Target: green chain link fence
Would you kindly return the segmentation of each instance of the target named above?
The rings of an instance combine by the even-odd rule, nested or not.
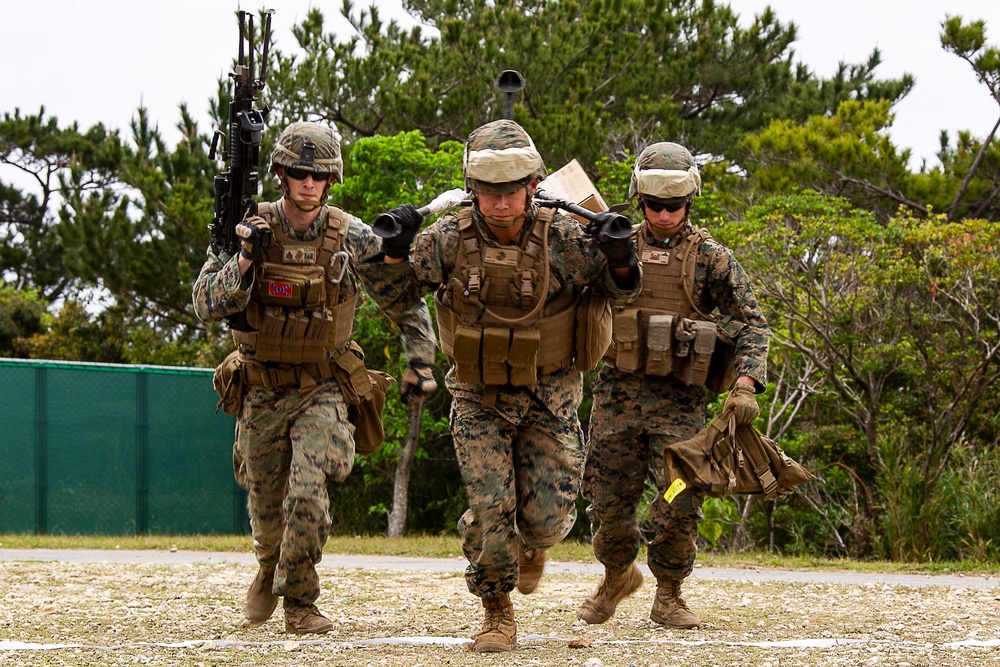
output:
[[[212,386],[212,369],[0,359],[0,458],[5,472],[0,476],[0,533],[137,535],[148,534],[245,534],[248,529],[245,492],[236,485],[232,472],[233,418],[215,410],[217,398]]]

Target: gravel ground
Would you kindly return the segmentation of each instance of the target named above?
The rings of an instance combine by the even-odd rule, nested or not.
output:
[[[575,619],[575,609],[600,578],[591,572],[547,574],[535,595],[512,594],[519,627],[519,646],[512,654],[470,654],[468,641],[483,621],[480,601],[469,594],[457,567],[401,571],[324,567],[321,607],[335,622],[334,632],[320,637],[297,637],[284,634],[280,611],[263,627],[245,631],[238,627],[243,592],[257,570],[252,564],[227,562],[140,563],[31,561],[2,561],[4,588],[0,598],[0,665],[178,665],[204,667],[225,665],[350,666],[560,665],[641,667],[738,666],[766,667],[876,665],[907,667],[1000,665],[1000,587],[832,583],[709,578],[697,572],[685,585],[684,596],[705,623],[691,632],[664,629],[647,619],[655,587],[651,579],[603,626],[588,626]]]

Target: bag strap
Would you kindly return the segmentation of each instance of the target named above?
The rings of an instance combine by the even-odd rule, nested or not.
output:
[[[727,435],[731,440],[734,450],[738,452],[738,457],[742,466],[744,456],[745,456],[760,484],[765,499],[769,500],[775,497],[777,492],[777,479],[771,467],[769,458],[764,450],[764,444],[756,430],[751,426],[742,430],[744,438],[737,438],[737,426],[735,418],[735,410],[730,409],[727,419]],[[726,417],[726,411],[721,417]]]

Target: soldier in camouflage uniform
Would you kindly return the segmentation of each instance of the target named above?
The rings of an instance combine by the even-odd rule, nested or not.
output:
[[[473,194],[473,206],[445,216],[417,236],[422,218],[411,205],[389,212],[402,223],[403,233],[383,241],[385,263],[361,265],[360,272],[370,274],[375,297],[387,311],[410,307],[426,294],[434,293],[442,348],[451,363],[445,382],[452,396],[451,430],[470,505],[458,523],[469,565],[465,575],[469,590],[484,601],[485,623],[474,639],[475,652],[510,651],[516,644],[516,626],[509,594],[516,586],[523,595],[533,592],[542,574],[546,550],[564,538],[575,522],[575,503],[582,472],[584,445],[577,413],[582,397],[582,373],[575,368],[573,342],[575,302],[584,285],[607,297],[630,298],[641,287],[634,246],[630,237],[599,244],[570,216],[537,207],[532,196],[545,167],[528,134],[512,120],[498,120],[471,132],[463,161],[467,187]]]
[[[241,249],[233,256],[210,249],[192,292],[197,316],[206,323],[242,313],[246,316],[243,324],[230,320],[237,349],[229,358],[237,378],[245,385],[238,413],[233,459],[236,479],[248,492],[248,507],[259,571],[246,596],[244,627],[257,627],[269,619],[282,596],[286,630],[295,633],[326,633],[333,627],[315,606],[321,588],[316,570],[331,524],[327,483],[344,481],[352,469],[355,450],[354,432],[345,396],[366,391],[361,349],[350,341],[359,290],[353,265],[381,253],[381,241],[361,220],[325,203],[333,179],[343,179],[339,142],[329,126],[303,122],[290,124],[281,134],[271,157],[270,171],[277,176],[283,196],[278,202],[260,204],[257,216],[239,223],[235,232],[243,239]],[[434,335],[425,303],[418,302],[395,317],[411,367],[400,390],[419,400],[436,386],[429,371],[434,358]],[[342,366],[361,371],[347,387],[335,375]]]
[[[638,228],[637,246],[644,273],[644,292],[628,306],[615,309],[613,342],[595,386],[583,488],[592,525],[594,552],[606,571],[596,591],[579,607],[578,616],[589,623],[603,623],[612,616],[619,601],[641,586],[642,574],[635,562],[641,542],[636,512],[649,475],[658,488],[650,511],[656,534],[648,546],[648,564],[658,583],[650,619],[664,626],[687,629],[701,624],[680,595],[680,584],[693,570],[703,494],[684,491],[670,502],[664,499],[663,449],[666,444],[691,438],[705,426],[705,384],[717,379],[708,375],[717,322],[736,332],[732,366],[717,386],[737,381],[725,404],[735,406],[739,423],[749,423],[760,413],[754,395],[765,389],[768,328],[747,275],[730,250],[693,227],[689,219],[692,199],[700,190],[701,180],[696,163],[687,148],[674,143],[656,143],[641,151],[633,170],[629,195],[636,196],[644,219]]]

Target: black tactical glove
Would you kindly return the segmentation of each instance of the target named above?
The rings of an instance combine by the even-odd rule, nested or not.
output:
[[[597,242],[599,249],[606,255],[609,268],[633,268],[638,266],[635,244],[632,239],[631,225],[626,217],[620,214],[608,211],[597,214],[592,222],[588,224],[587,231]]]
[[[236,235],[241,239],[240,255],[251,262],[260,259],[262,248],[266,246],[270,239],[270,229],[267,223],[263,218],[255,216],[251,218],[243,220],[236,225],[235,230]]]
[[[402,379],[400,387],[401,401],[406,404],[420,403],[436,390],[437,384],[433,376],[431,367],[419,362],[411,362]]]
[[[394,236],[382,240],[383,253],[388,257],[395,259],[402,259],[408,256],[411,245],[423,222],[423,217],[412,204],[406,204],[390,210],[385,215],[391,216],[400,226],[400,232]]]

